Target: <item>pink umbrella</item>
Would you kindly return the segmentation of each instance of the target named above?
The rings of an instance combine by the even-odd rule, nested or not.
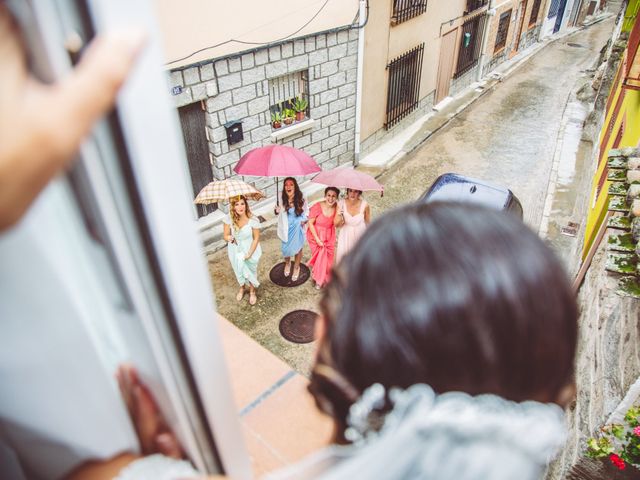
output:
[[[379,191],[383,194],[384,187],[375,180],[371,175],[351,169],[345,168],[338,168],[328,171],[321,171],[311,182],[342,188],[346,188],[363,191]]]
[[[244,154],[234,169],[235,172],[243,175],[275,177],[300,176],[322,171],[313,158],[303,151],[284,145],[275,144],[254,149]]]

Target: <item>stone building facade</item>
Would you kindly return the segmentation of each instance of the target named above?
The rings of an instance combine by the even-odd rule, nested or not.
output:
[[[520,1],[513,0],[508,2],[502,2],[495,9],[495,13],[491,18],[485,51],[486,58],[488,59],[483,68],[483,76],[493,70],[516,53],[525,49],[537,42],[544,17],[544,2],[540,0],[531,0],[526,3],[524,12],[520,11],[519,5],[521,5]],[[504,18],[508,18],[506,34],[504,30]],[[517,36],[520,32],[520,38],[518,43]]]
[[[324,170],[352,162],[354,150],[358,28],[343,27],[332,31],[320,33],[223,58],[216,58],[178,69],[170,72],[170,84],[177,108],[200,103],[205,120],[209,162],[215,180],[234,177],[233,168],[244,154],[255,148],[277,143],[290,145],[303,150],[314,158]],[[284,78],[302,85],[299,93],[307,99],[309,104],[306,119],[278,129],[272,128],[274,82]],[[271,178],[245,177],[246,181],[252,183],[269,197],[276,195],[276,180]],[[231,144],[228,140],[225,125],[233,121],[242,123],[243,141]]]

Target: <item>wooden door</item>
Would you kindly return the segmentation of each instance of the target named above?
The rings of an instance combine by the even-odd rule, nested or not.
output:
[[[527,0],[522,0],[519,6],[519,10],[520,14],[517,20],[518,24],[518,27],[516,31],[516,36],[514,39],[514,47],[511,51],[509,56],[510,58],[517,54],[520,46],[520,41],[523,29],[526,14],[527,4]]]
[[[447,97],[449,93],[450,83],[453,75],[453,71],[457,33],[457,28],[445,34],[442,38],[437,80],[435,104],[437,104]]]
[[[213,173],[209,155],[208,142],[206,136],[206,125],[205,112],[202,110],[200,102],[199,102],[179,108],[179,113],[183,134],[194,197],[194,198],[203,187],[213,180]],[[217,210],[217,204],[209,205],[196,205],[199,218]]]

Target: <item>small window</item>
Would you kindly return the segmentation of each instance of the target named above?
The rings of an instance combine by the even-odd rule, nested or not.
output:
[[[512,9],[505,12],[500,16],[495,45],[494,49],[494,53],[500,50],[505,47],[508,33]]]
[[[310,107],[309,96],[309,79],[308,70],[297,72],[279,77],[269,80],[270,113],[274,119],[274,115],[280,116],[282,124],[288,124],[292,122],[284,122],[288,111],[296,113],[296,108],[300,111],[300,104],[306,106],[302,111],[303,115],[296,116],[298,121],[309,116]]]
[[[392,24],[399,24],[426,12],[427,6],[427,0],[393,0],[393,11],[391,19]]]
[[[535,0],[532,8],[530,17],[529,21],[529,25],[530,27],[536,24],[537,22],[538,17],[541,4],[541,0]]]
[[[468,14],[475,11],[487,5],[488,1],[489,0],[467,0],[465,14]]]
[[[423,43],[393,60],[387,67],[389,74],[385,128],[388,129],[398,122],[412,111],[418,106],[424,47]]]

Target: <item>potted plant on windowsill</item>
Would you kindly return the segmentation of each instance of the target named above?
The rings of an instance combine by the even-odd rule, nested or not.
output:
[[[291,125],[293,122],[295,118],[295,113],[293,109],[285,109],[283,113],[283,121],[285,125]]]
[[[308,105],[308,101],[300,96],[298,96],[293,104],[293,107],[295,111],[295,117],[296,121],[300,121],[304,120],[306,110]]]
[[[272,123],[272,128],[277,129],[281,128],[282,124],[282,116],[280,112],[276,111],[277,112],[272,113],[271,117]]]

